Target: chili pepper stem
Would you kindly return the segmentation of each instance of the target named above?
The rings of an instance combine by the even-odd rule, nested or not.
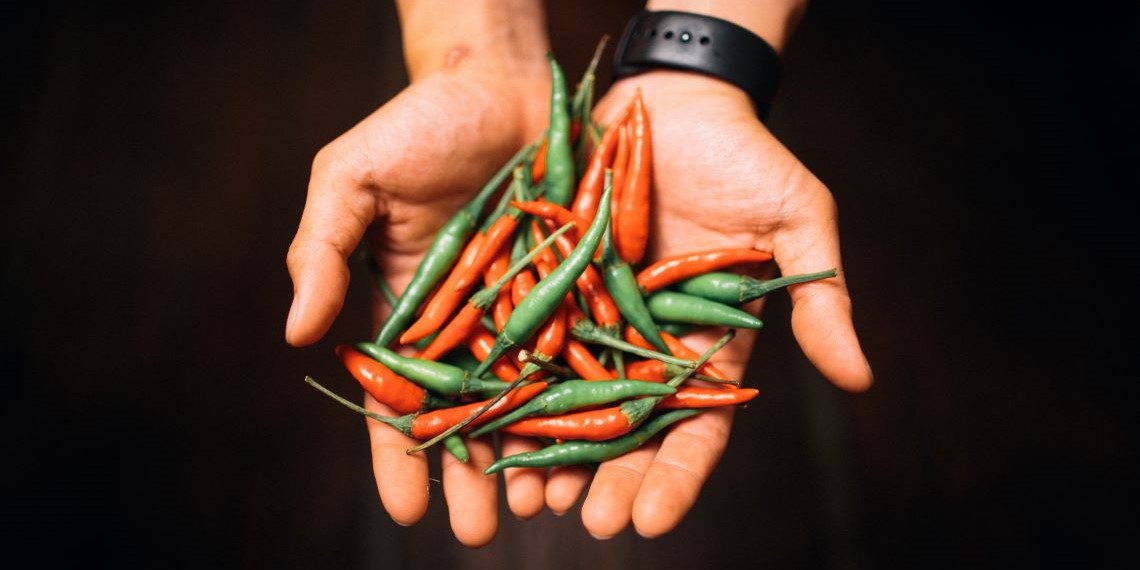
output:
[[[574,372],[567,367],[558,365],[526,350],[521,350],[519,354],[519,360],[529,365],[563,378],[571,378],[575,376]],[[523,371],[526,371],[525,366]]]
[[[349,401],[320,384],[310,376],[306,376],[304,381],[326,395],[345,406],[369,418],[388,425],[395,428],[406,435],[410,434],[411,424],[410,419],[405,420],[404,418],[411,418],[413,415],[402,416],[395,418],[386,417],[366,409],[354,403]]]
[[[592,344],[598,344],[630,353],[646,358],[650,358],[685,368],[691,368],[695,366],[695,361],[682,359],[640,347],[605,334],[595,325],[584,320],[578,321],[571,330],[572,337],[580,341]]]

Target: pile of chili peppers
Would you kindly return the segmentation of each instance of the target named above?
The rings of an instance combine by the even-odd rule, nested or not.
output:
[[[552,80],[550,121],[542,139],[519,150],[442,228],[401,296],[394,296],[377,271],[377,283],[393,309],[373,339],[338,346],[335,352],[346,369],[373,398],[403,415],[386,418],[340,397],[308,377],[307,382],[341,403],[422,442],[407,451],[414,454],[440,442],[461,461],[468,460],[465,439],[501,432],[539,438],[547,447],[498,459],[485,472],[489,474],[513,467],[542,467],[606,461],[637,448],[667,426],[713,407],[743,405],[758,395],[706,361],[741,329],[759,329],[763,322],[739,306],[790,285],[836,276],[835,270],[760,280],[733,270],[770,262],[770,252],[732,248],[691,252],[646,263],[652,186],[652,153],[649,114],[639,91],[615,121],[603,127],[591,119],[596,67],[605,37],[572,96],[557,60],[548,55]],[[692,350],[679,336],[700,326],[725,329],[719,341],[702,353]]]

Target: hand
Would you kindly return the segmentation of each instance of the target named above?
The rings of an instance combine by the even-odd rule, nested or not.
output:
[[[777,268],[785,275],[840,268],[839,277],[790,287],[788,291],[792,301],[792,331],[808,359],[836,386],[851,391],[864,391],[872,382],[872,373],[856,337],[851,316],[851,305],[841,269],[835,202],[827,189],[759,122],[745,93],[725,83],[688,72],[656,71],[616,82],[596,108],[602,125],[616,116],[640,88],[650,117],[654,158],[650,258],[726,246],[750,247],[773,252]],[[731,427],[732,409],[713,409],[674,426],[663,439],[599,466],[582,508],[583,525],[598,538],[612,537],[632,522],[639,533],[650,538],[672,530],[693,505],[702,486],[724,451]],[[574,504],[590,476],[582,468],[551,470],[545,496],[551,510],[564,511]],[[742,377],[755,335],[744,330],[712,360],[727,373]],[[711,345],[720,332],[712,332],[685,339],[699,351]],[[761,301],[748,306],[759,315]]]
[[[367,234],[368,246],[395,291],[402,291],[440,226],[471,197],[512,154],[541,135],[548,119],[549,75],[542,50],[537,53],[541,59],[533,74],[520,73],[517,65],[508,75],[469,62],[422,78],[316,154],[304,214],[286,259],[296,292],[286,328],[286,341],[297,346],[309,345],[323,336],[340,310],[349,281],[346,260]],[[466,466],[444,453],[442,480],[455,535],[462,543],[476,547],[491,540],[497,530],[497,478],[481,474],[494,458],[488,438],[467,442],[472,458]],[[428,505],[428,463],[424,454],[407,455],[404,450],[419,443],[378,422],[367,421],[380,500],[395,522],[409,526],[423,517]],[[540,499],[538,505],[526,505],[523,514],[535,514],[543,507],[541,486],[534,490],[535,480],[506,475],[510,486],[531,489],[523,494]],[[510,454],[533,449],[533,445],[516,438],[503,443]],[[399,415],[366,395],[366,407],[386,416]],[[389,308],[376,295],[375,322],[380,323]]]

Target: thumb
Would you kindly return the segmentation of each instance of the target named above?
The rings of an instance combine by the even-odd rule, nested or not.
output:
[[[293,346],[304,346],[314,343],[324,335],[341,310],[349,281],[348,259],[377,215],[378,207],[377,193],[361,182],[362,177],[356,176],[348,161],[330,146],[320,151],[314,161],[306,202],[297,232],[289,248],[286,263],[293,284],[294,296],[287,320],[285,334],[286,341]]]
[[[792,330],[806,356],[821,373],[837,386],[846,390],[860,392],[869,388],[873,380],[873,373],[856,335],[852,316],[851,301],[842,271],[837,224],[837,209],[833,198],[824,186],[813,178],[812,189],[805,189],[806,202],[800,210],[808,214],[786,222],[776,240],[775,257],[783,275],[808,273],[833,268],[839,271],[837,277],[790,286],[788,290],[792,305]]]

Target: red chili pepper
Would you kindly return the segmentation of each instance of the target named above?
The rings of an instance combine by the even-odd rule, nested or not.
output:
[[[400,344],[409,344],[426,337],[440,328],[452,313],[466,298],[466,290],[455,290],[456,281],[473,261],[485,237],[483,234],[476,234],[469,242],[462,254],[460,260],[444,282],[426,304],[418,320],[409,327],[399,338]]]
[[[578,189],[570,210],[581,219],[592,220],[596,214],[598,204],[603,191],[605,170],[612,167],[618,146],[619,132],[623,130],[629,111],[628,106],[606,129],[597,145],[591,154],[589,163],[579,182]]]
[[[548,138],[544,136],[533,161],[531,171],[531,177],[534,182],[538,182],[544,177],[546,168],[546,157],[548,145]]]
[[[572,222],[576,223],[575,230],[568,232],[576,236],[580,235],[581,228],[588,228],[591,218],[582,218],[577,216],[569,210],[557,204],[540,199],[533,201],[512,201],[510,205],[521,211],[544,219],[553,221],[559,227]]]
[[[444,355],[465,342],[474,330],[481,327],[481,320],[484,313],[483,309],[471,303],[466,303],[456,315],[416,357],[428,360],[437,360]]]
[[[476,358],[481,361],[485,360],[489,354],[495,342],[495,336],[481,327],[474,330],[467,340],[468,347]],[[490,370],[500,379],[510,382],[517,378],[520,369],[507,358],[503,357],[497,360]]]
[[[548,145],[548,138],[544,136],[535,156],[534,160],[532,164],[531,177],[534,182],[538,182],[544,177],[546,169],[546,157]],[[576,142],[581,129],[580,122],[572,118],[570,126],[571,143]]]
[[[518,273],[512,281],[511,286],[511,300],[514,305],[518,305],[521,301],[527,295],[537,282],[535,275],[530,269],[524,269]]]
[[[677,393],[665,397],[655,408],[660,409],[699,408],[705,408],[738,405],[743,404],[755,398],[759,390],[752,388],[744,388],[733,390],[687,386],[677,388]]]
[[[465,419],[490,401],[488,400],[437,410],[417,415],[412,424],[411,437],[423,440],[432,438]],[[544,382],[536,382],[512,390],[480,416],[468,424],[464,429],[472,429],[522,405],[543,391],[548,385]]]
[[[695,360],[700,358],[701,354],[690,348],[677,338],[663,331],[660,334],[673,356],[684,359]],[[651,350],[655,350],[653,346],[631,326],[627,326],[625,330],[625,338],[627,342]],[[720,380],[730,381],[731,377],[726,374],[714,365],[706,362],[699,370],[710,377]]]
[[[335,348],[335,352],[347,370],[374,399],[400,413],[409,413],[423,410],[426,404],[435,399],[423,388],[397,374],[370,357],[348,345],[340,345]]]
[[[498,293],[492,308],[492,315],[497,330],[501,330],[503,325],[509,317],[513,309],[513,304],[511,300],[510,286],[504,286]],[[484,275],[484,283],[487,288],[492,287],[508,271],[510,264],[510,249],[504,247],[488,267]]]
[[[628,416],[622,411],[619,405],[599,409],[553,416],[543,416],[526,418],[503,427],[499,431],[517,435],[552,438],[557,439],[598,441],[610,439],[624,435],[632,429]]]
[[[620,326],[622,316],[618,307],[606,288],[603,277],[593,265],[587,265],[586,268],[576,281],[577,288],[582,294],[588,304],[596,324],[606,328],[615,329]],[[557,238],[556,245],[563,256],[569,255],[576,245],[575,241],[565,234]]]
[[[508,239],[512,238],[517,227],[517,217],[508,211],[501,216],[487,231],[482,244],[470,263],[460,273],[455,281],[454,288],[458,290],[465,291],[478,281],[480,276],[502,250],[507,249],[509,256],[509,249],[505,245]]]
[[[618,141],[612,168],[611,181],[612,186],[611,199],[613,206],[611,210],[611,232],[613,240],[617,241],[620,228],[617,222],[619,214],[619,206],[628,168],[632,125],[627,119],[618,133]]]
[[[563,348],[562,356],[571,369],[583,379],[592,380],[614,380],[617,376],[611,372],[600,363],[585,344],[570,337]],[[572,327],[569,322],[571,318],[572,309],[567,316],[568,325]],[[577,315],[581,315],[580,309]]]
[[[705,250],[672,256],[661,259],[644,268],[637,276],[638,284],[645,293],[656,291],[674,283],[708,272],[740,264],[751,263],[763,263],[771,260],[773,256],[770,252],[747,248],[724,248],[713,250]]]
[[[666,373],[666,363],[652,359],[647,359],[638,361],[625,363],[625,369],[626,377],[630,379],[662,383],[668,380]]]
[[[629,161],[623,187],[618,204],[618,213],[615,224],[618,228],[615,237],[615,243],[621,258],[631,265],[637,265],[644,256],[648,244],[652,161],[651,136],[647,112],[639,88],[635,95],[633,111],[629,119],[633,137],[630,144]]]

